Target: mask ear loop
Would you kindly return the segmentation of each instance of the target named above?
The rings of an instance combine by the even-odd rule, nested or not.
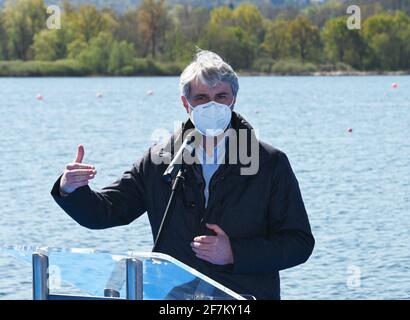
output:
[[[235,101],[235,95],[230,105],[228,106],[231,110],[232,112],[233,110],[233,105]]]
[[[233,111],[233,107],[235,100],[236,96],[235,98],[235,95],[230,105],[227,106],[232,110],[230,111]],[[193,110],[194,108],[190,103],[188,98],[185,95],[185,98],[187,102],[190,109]],[[211,100],[210,102],[213,102],[211,101],[215,102],[216,101]]]
[[[194,108],[190,103],[188,98],[185,96],[184,96],[187,102],[189,107],[191,110],[191,112]]]

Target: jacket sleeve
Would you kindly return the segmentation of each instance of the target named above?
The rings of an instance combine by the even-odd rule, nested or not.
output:
[[[270,194],[267,233],[267,237],[249,238],[230,238],[234,259],[233,273],[251,274],[270,273],[293,267],[306,262],[313,250],[315,241],[311,231],[309,222],[297,180],[293,172],[287,157],[284,153],[279,152],[275,171],[273,179],[273,187]]]
[[[145,170],[144,158],[133,164],[132,168],[124,172],[122,176],[110,185],[103,188],[98,192],[91,189],[88,185],[78,188],[73,192],[66,196],[62,197],[59,191],[60,181],[62,174],[56,181],[50,193],[59,206],[70,216],[82,226],[92,229],[103,229],[128,224],[143,214],[146,210],[146,193],[144,180]]]

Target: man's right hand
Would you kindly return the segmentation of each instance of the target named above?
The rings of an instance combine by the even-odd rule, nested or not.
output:
[[[93,179],[97,172],[93,165],[86,164],[82,164],[83,159],[84,155],[84,147],[81,145],[78,146],[77,155],[75,161],[66,165],[64,172],[61,178],[60,185],[60,193],[63,195],[71,193],[81,186],[88,185],[89,180]]]

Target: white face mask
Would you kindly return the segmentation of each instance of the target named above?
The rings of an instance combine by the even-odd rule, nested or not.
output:
[[[205,136],[217,136],[224,132],[228,126],[231,120],[233,100],[229,106],[222,104],[213,101],[193,107],[188,103],[188,104],[191,109],[190,118],[194,125],[196,130]]]

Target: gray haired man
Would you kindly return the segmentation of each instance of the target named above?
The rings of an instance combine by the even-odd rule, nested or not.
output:
[[[240,294],[252,295],[258,299],[280,299],[279,271],[306,262],[314,248],[314,239],[296,177],[285,154],[264,142],[257,140],[250,124],[234,110],[239,87],[238,78],[231,66],[215,53],[208,51],[199,51],[194,60],[183,72],[180,78],[181,99],[189,118],[178,131],[173,134],[169,141],[154,146],[115,182],[98,192],[91,189],[87,184],[96,174],[95,166],[82,164],[84,149],[80,144],[75,162],[66,165],[64,172],[53,186],[51,194],[60,207],[82,226],[93,229],[100,229],[129,224],[147,211],[154,239],[158,233],[171,190],[171,184],[163,179],[163,174],[175,153],[175,147],[190,129],[200,134],[201,140],[195,149],[194,156],[196,160],[184,166],[182,186],[176,196],[173,209],[166,226],[162,231],[162,240],[158,246],[157,251],[170,255],[196,269]],[[249,161],[241,161],[250,150],[256,166]],[[250,166],[258,170],[249,170]]]

